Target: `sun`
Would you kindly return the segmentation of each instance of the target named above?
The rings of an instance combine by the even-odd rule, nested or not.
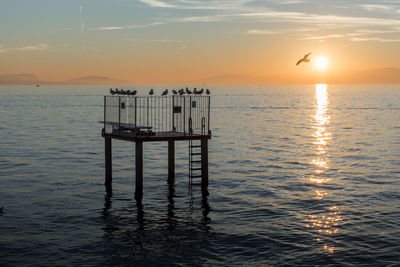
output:
[[[316,68],[320,70],[323,70],[327,68],[328,64],[329,63],[327,58],[324,56],[320,56],[316,58],[315,63]]]

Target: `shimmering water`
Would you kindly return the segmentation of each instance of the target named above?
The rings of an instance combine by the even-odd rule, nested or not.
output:
[[[187,142],[177,143],[176,183],[173,191],[167,184],[167,144],[160,143],[144,144],[144,205],[137,205],[134,199],[134,144],[118,141],[113,142],[113,195],[107,195],[104,186],[104,141],[100,134],[102,125],[97,123],[103,116],[103,96],[109,88],[83,86],[0,87],[0,207],[5,206],[0,218],[0,257],[2,266],[84,265],[88,266],[111,265],[306,265],[334,264],[341,265],[400,265],[400,85],[349,86],[213,86],[211,121],[213,137],[209,144],[210,196],[202,200],[199,187],[189,191],[187,172]]]

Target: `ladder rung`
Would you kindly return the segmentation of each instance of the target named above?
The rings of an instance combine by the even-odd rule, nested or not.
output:
[[[190,161],[192,163],[201,163],[203,161],[199,160],[192,161],[194,160]]]
[[[190,168],[190,170],[193,170],[191,171],[196,170],[202,170],[202,168]]]
[[[202,177],[202,175],[190,175],[190,178],[198,178]]]
[[[191,145],[190,147],[192,148],[201,147],[201,145]]]
[[[191,153],[191,155],[201,155],[203,153]]]
[[[200,186],[202,184],[200,183],[191,183],[190,186]]]

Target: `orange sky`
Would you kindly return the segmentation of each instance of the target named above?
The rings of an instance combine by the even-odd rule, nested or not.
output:
[[[313,5],[308,1],[262,1],[232,0],[218,1],[206,0],[201,2],[172,0],[103,1],[77,0],[49,3],[43,0],[33,1],[24,0],[25,5],[13,2],[4,4],[0,12],[0,83],[24,83],[37,82],[65,83],[78,78],[95,76],[104,78],[78,80],[83,83],[176,84],[219,83],[313,83],[317,82],[336,83],[400,83],[400,4],[394,1],[382,3],[377,1],[324,1],[323,5]],[[318,56],[325,56],[330,61],[326,70],[318,70],[313,63]],[[295,65],[296,61],[310,51],[311,62]]]

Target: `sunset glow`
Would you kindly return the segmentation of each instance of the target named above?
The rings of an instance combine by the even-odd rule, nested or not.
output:
[[[318,1],[287,1],[283,4],[278,1],[235,1],[231,0],[217,1],[138,0],[92,1],[75,0],[67,1],[4,1],[0,10],[0,31],[2,38],[0,42],[0,84],[14,83],[30,84],[34,82],[47,83],[144,84],[270,84],[361,83],[400,83],[399,24],[400,2],[388,1],[375,6],[371,5],[334,0],[324,3],[323,8]],[[309,61],[295,67],[298,59],[310,52]]]
[[[320,56],[316,58],[315,63],[316,68],[320,70],[325,70],[327,68],[328,64],[328,60],[327,58],[323,56]]]

